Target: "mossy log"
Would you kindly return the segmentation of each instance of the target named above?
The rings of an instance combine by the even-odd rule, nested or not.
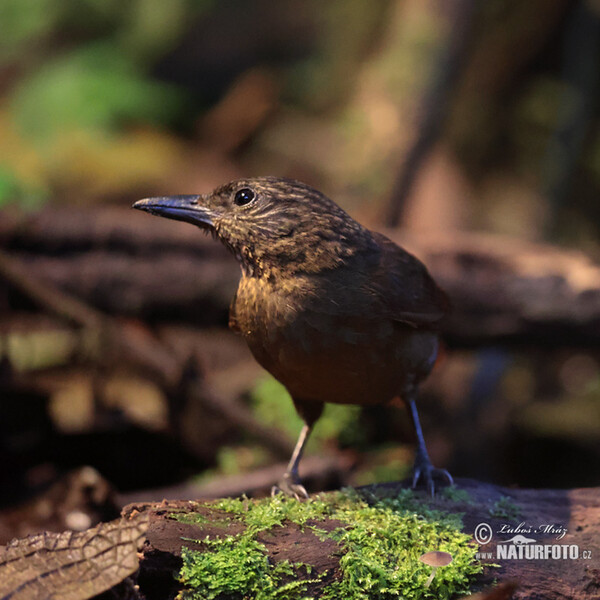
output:
[[[472,557],[484,567],[470,585],[471,592],[486,589],[498,583],[517,583],[513,597],[526,599],[598,599],[600,592],[600,489],[548,490],[510,489],[461,478],[454,488],[446,488],[432,500],[421,492],[409,493],[405,482],[360,488],[355,496],[372,506],[384,498],[404,498],[414,502],[428,517],[446,513],[462,519],[464,532],[485,542],[491,530],[491,539],[486,543],[472,542]],[[183,563],[182,552],[217,552],[216,548],[201,541],[239,535],[249,526],[244,514],[251,514],[251,500],[246,500],[241,511],[227,512],[227,504],[171,501],[147,504],[132,504],[124,509],[124,513],[150,512],[150,523],[142,555],[138,580],[141,590],[155,590],[146,597],[159,599],[171,597],[182,588],[176,579]],[[342,542],[319,534],[311,527],[316,525],[329,532],[339,527],[352,528],[358,518],[344,523],[337,512],[320,523],[312,517],[303,527],[289,519],[258,532],[256,538],[264,547],[270,564],[277,565],[287,560],[291,564],[311,565],[306,572],[295,575],[309,581],[303,594],[317,598],[326,596],[328,587],[344,578],[344,546]],[[335,502],[333,494],[317,496],[325,502]],[[374,585],[372,591],[373,597],[386,598]],[[385,544],[385,534],[378,529],[372,534],[382,536],[378,543]],[[423,553],[439,548],[423,546]]]
[[[61,289],[107,313],[151,320],[172,318],[200,325],[226,324],[228,306],[239,279],[239,267],[223,247],[187,224],[157,221],[120,207],[87,208],[75,207],[49,207],[34,215],[3,212],[0,222],[0,246],[17,260],[26,272]],[[394,229],[389,235],[424,261],[434,276],[450,295],[454,311],[443,325],[443,335],[452,346],[463,346],[501,342],[560,346],[597,344],[600,339],[600,268],[582,254],[554,247],[485,235],[461,234],[447,237],[416,236]]]
[[[553,600],[591,600],[600,597],[600,489],[542,490],[504,488],[461,478],[454,487],[439,489],[435,498],[410,490],[406,481],[313,495],[309,501],[298,501],[280,496],[259,500],[244,498],[209,501],[169,501],[130,504],[123,509],[122,518],[81,532],[45,533],[13,541],[5,548],[0,547],[0,598],[71,598],[75,600],[171,600],[175,598],[284,598],[290,600],[305,598],[457,598],[468,592],[480,592],[478,600],[536,599]],[[433,568],[426,560],[439,551],[446,565]],[[137,573],[135,563],[136,548],[141,548]]]

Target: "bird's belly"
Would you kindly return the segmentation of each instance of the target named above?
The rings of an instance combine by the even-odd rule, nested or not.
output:
[[[242,331],[256,360],[285,386],[294,398],[336,403],[365,404],[383,403],[402,393],[406,386],[424,378],[430,371],[437,353],[437,337],[432,332],[419,330],[396,322],[359,316],[353,317],[309,312],[277,316],[272,311],[269,320],[250,314],[244,316]]]
[[[284,383],[293,397],[311,399],[335,403],[368,404],[384,403],[403,392],[407,385],[417,382],[429,373],[437,352],[437,340],[430,334],[412,332],[405,328],[400,332],[394,326],[394,333],[386,337],[378,337],[377,325],[373,323],[373,331],[365,333],[364,327],[359,331],[342,327],[340,334],[333,334],[330,339],[313,340],[313,349],[304,349],[301,344],[288,346],[279,354],[273,374]],[[354,341],[361,335],[369,339]]]

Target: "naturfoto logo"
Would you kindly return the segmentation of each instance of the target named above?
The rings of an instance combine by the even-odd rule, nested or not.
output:
[[[477,558],[485,560],[559,560],[592,559],[590,550],[581,550],[577,544],[539,543],[537,537],[528,537],[532,535],[551,535],[558,541],[564,538],[568,531],[565,526],[554,524],[542,524],[535,527],[522,522],[517,525],[503,524],[498,528],[495,534],[513,535],[509,539],[498,541],[494,552],[477,552]],[[474,538],[482,546],[489,544],[495,535],[489,523],[480,523],[475,529]]]

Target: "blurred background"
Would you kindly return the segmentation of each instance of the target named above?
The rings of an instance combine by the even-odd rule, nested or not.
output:
[[[420,408],[432,461],[455,474],[501,484],[540,487],[571,487],[600,485],[600,131],[598,100],[600,72],[600,3],[595,0],[328,0],[220,0],[0,0],[0,542],[41,529],[82,529],[116,515],[124,503],[135,500],[267,493],[282,471],[301,425],[284,390],[255,364],[243,341],[227,330],[227,310],[240,273],[233,257],[190,225],[156,219],[128,210],[136,199],[164,194],[203,193],[233,178],[266,174],[298,178],[324,191],[364,224],[382,230],[422,259],[451,297],[455,312],[443,326],[444,354],[423,389]],[[401,479],[411,472],[413,445],[407,415],[393,409],[332,406],[319,424],[303,467],[309,491]]]

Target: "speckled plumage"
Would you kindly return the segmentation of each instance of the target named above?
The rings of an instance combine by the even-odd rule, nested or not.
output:
[[[320,414],[324,402],[363,404],[388,403],[399,396],[412,405],[417,433],[421,439],[414,401],[417,385],[430,371],[435,361],[438,343],[434,327],[447,311],[447,299],[420,262],[380,233],[370,231],[355,221],[335,203],[309,186],[293,180],[266,177],[234,181],[218,188],[208,195],[149,199],[136,203],[135,207],[167,217],[191,222],[211,231],[230,249],[240,264],[243,276],[231,305],[230,325],[244,337],[257,361],[285,385],[309,428]],[[288,487],[294,495],[301,486],[297,480],[297,465],[302,448],[301,444],[294,464],[290,463]],[[242,205],[237,204],[239,193],[253,199]],[[428,460],[424,442],[418,451]]]

